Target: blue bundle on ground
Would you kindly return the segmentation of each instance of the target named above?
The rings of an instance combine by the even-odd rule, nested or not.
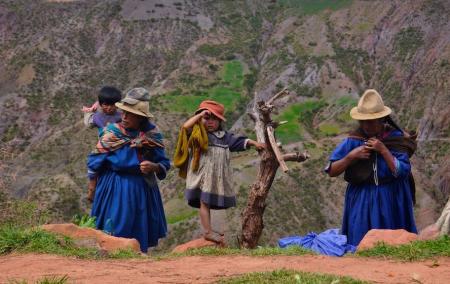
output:
[[[304,236],[293,236],[282,238],[278,241],[279,246],[282,248],[292,245],[296,245],[300,246],[304,248],[310,249],[320,254],[332,256],[342,256],[348,252],[354,253],[356,251],[356,247],[347,243],[347,236],[339,234],[339,229],[330,229],[318,234],[311,232]]]

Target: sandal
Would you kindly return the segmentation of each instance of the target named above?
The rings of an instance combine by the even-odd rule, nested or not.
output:
[[[204,238],[205,240],[214,242],[222,245],[224,243],[223,236],[218,233],[214,231],[211,231],[204,234]]]

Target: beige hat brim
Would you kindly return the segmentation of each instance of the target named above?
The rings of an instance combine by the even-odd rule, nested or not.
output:
[[[114,104],[116,105],[114,106],[118,107],[118,108],[131,113],[137,114],[137,115],[149,118],[153,118],[154,116],[150,113],[145,113],[134,109],[120,102],[118,102]]]
[[[380,112],[374,113],[361,113],[359,112],[357,107],[352,108],[350,112],[351,119],[352,118],[356,120],[369,120],[381,118],[387,116],[392,113],[392,110],[388,107],[384,106],[384,110]]]

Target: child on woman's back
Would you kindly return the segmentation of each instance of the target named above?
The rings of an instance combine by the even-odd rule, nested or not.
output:
[[[93,128],[97,127],[99,136],[102,134],[104,128],[110,123],[115,123],[121,121],[121,113],[117,109],[114,103],[120,102],[122,97],[121,93],[117,88],[109,86],[105,86],[100,89],[98,96],[98,101],[94,105],[89,108],[83,106],[84,118],[84,124],[89,127]],[[98,105],[100,107],[98,110]]]
[[[265,144],[260,143],[243,136],[238,136],[223,130],[221,123],[225,121],[223,105],[216,102],[207,100],[202,102],[195,114],[184,123],[180,133],[174,159],[175,166],[180,168],[180,176],[186,178],[186,185],[185,196],[190,206],[200,209],[199,213],[202,226],[204,230],[204,238],[222,245],[224,236],[212,230],[211,224],[210,209],[225,209],[236,206],[236,195],[231,183],[230,152],[247,150],[252,145],[258,150],[265,149]]]

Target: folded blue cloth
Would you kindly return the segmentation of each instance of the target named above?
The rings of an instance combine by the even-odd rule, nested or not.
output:
[[[304,236],[293,236],[282,238],[278,241],[279,246],[282,248],[292,245],[297,245],[305,248],[310,249],[320,254],[332,256],[342,256],[348,252],[354,253],[356,251],[356,247],[347,243],[347,236],[339,234],[339,229],[330,229],[318,234],[311,232]]]

